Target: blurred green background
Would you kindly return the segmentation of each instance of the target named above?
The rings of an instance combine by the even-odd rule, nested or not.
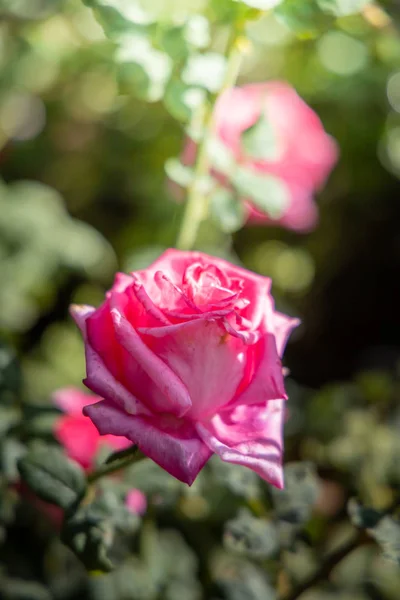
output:
[[[288,458],[317,461],[322,475],[340,496],[332,511],[343,517],[343,499],[357,492],[382,507],[391,492],[383,473],[384,452],[392,462],[399,433],[398,382],[400,351],[400,193],[400,41],[395,3],[387,3],[388,13],[371,3],[360,13],[316,25],[298,18],[292,27],[272,13],[250,24],[247,32],[250,42],[238,83],[286,79],[317,112],[327,131],[339,141],[340,161],[319,197],[320,225],[312,234],[302,235],[272,227],[246,227],[229,239],[209,224],[201,230],[198,248],[241,261],[246,267],[273,278],[273,291],[279,308],[303,318],[288,347],[285,362],[290,370],[289,386],[292,417],[288,424]],[[83,344],[67,313],[70,302],[99,304],[117,269],[127,271],[147,266],[164,248],[174,245],[183,208],[171,198],[164,169],[165,160],[180,153],[185,135],[182,124],[173,118],[154,87],[148,103],[149,85],[136,76],[126,78],[121,89],[111,43],[89,8],[77,0],[0,0],[0,339],[16,351],[22,369],[23,397],[31,405],[47,404],[52,390],[65,385],[79,385],[84,373]],[[344,591],[306,596],[310,599],[398,598],[399,575],[371,559],[376,571],[384,569],[386,585],[365,590],[350,586],[351,570],[340,577]],[[190,544],[207,546],[189,506],[182,514],[194,522]],[[97,599],[151,597],[112,592],[107,597],[103,582],[90,594]],[[267,597],[265,588],[235,596],[228,584],[224,592],[232,599]],[[310,536],[331,535],[321,524],[327,515],[316,517]],[[26,598],[78,598],[78,592],[63,596],[52,589],[50,597],[28,591]],[[210,29],[216,49],[226,33],[222,25]],[[31,557],[48,534],[34,531]],[[42,565],[26,569],[30,578],[43,579]],[[359,583],[370,562],[357,562]],[[190,600],[179,587],[167,597]],[[210,534],[220,536],[221,521],[210,524]],[[228,1],[213,1],[212,10],[222,12]],[[161,61],[151,83],[156,85],[164,67]],[[196,1],[189,10],[195,15],[206,3]],[[26,523],[14,532],[17,549]],[[370,434],[381,435],[372,449]],[[4,350],[0,356],[5,366],[10,357]],[[223,558],[213,564],[223,570]],[[165,521],[178,529],[173,517]]]

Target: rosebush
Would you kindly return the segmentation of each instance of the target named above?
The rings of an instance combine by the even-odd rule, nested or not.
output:
[[[214,108],[213,123],[213,132],[217,142],[230,154],[230,167],[221,172],[211,157],[214,177],[227,189],[238,187],[237,191],[244,205],[249,222],[261,224],[277,225],[300,232],[307,232],[315,228],[318,221],[318,210],[313,196],[321,188],[338,160],[338,146],[334,139],[326,133],[318,116],[300,97],[289,84],[279,81],[270,81],[265,83],[257,83],[228,89],[219,97]],[[181,159],[186,166],[194,163],[197,154],[195,142],[188,140]],[[237,169],[242,169],[248,194],[243,187],[243,178],[235,180],[239,173]],[[271,198],[272,194],[280,194],[278,199]],[[265,182],[257,176],[266,177]],[[271,181],[274,187],[271,191]]]
[[[83,334],[85,343],[87,376],[83,383],[105,400],[84,407],[84,414],[89,415],[101,434],[125,435],[148,456],[177,478],[190,485],[214,451],[224,460],[249,467],[279,488],[283,485],[282,469],[284,405],[285,394],[281,358],[288,335],[299,321],[275,311],[270,291],[271,281],[225,261],[201,253],[168,250],[148,268],[128,275],[118,274],[102,305],[98,309],[88,306],[72,306],[72,313]]]

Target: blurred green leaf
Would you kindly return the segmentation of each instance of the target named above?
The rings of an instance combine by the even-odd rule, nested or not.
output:
[[[106,572],[113,570],[113,564],[109,557],[109,553],[114,542],[115,531],[111,520],[92,512],[91,507],[85,507],[80,509],[71,516],[67,516],[64,522],[61,537],[62,541],[70,548],[83,563],[88,570],[98,570]]]
[[[271,492],[276,513],[278,518],[293,523],[294,525],[306,522],[309,518],[319,493],[319,485],[314,465],[308,462],[293,462],[286,465],[284,469],[284,475],[285,487],[282,491],[275,488],[271,488]]]
[[[370,3],[370,0],[318,0],[318,4],[322,10],[332,14],[336,16],[344,16],[356,13],[360,11],[365,6]]]
[[[212,565],[213,573],[213,577],[216,582],[223,591],[225,597],[229,600],[276,600],[277,596],[275,590],[269,582],[265,569],[261,569],[246,560],[220,553],[214,557]]]
[[[240,229],[244,224],[246,220],[246,211],[243,204],[231,190],[220,187],[211,193],[210,198],[210,208],[211,216],[224,233],[232,233]]]
[[[210,92],[215,93],[221,88],[226,69],[226,60],[224,56],[215,52],[198,53],[190,55],[182,73],[182,80],[188,85],[198,86],[206,89]]]
[[[203,100],[204,96],[201,90],[186,85],[179,80],[173,78],[168,82],[163,99],[164,104],[169,113],[176,119],[180,121],[187,122],[190,120],[193,112]]]
[[[193,179],[193,169],[182,164],[179,159],[175,158],[171,158],[166,161],[165,165],[165,169],[166,173],[170,180],[185,188],[190,186]]]
[[[236,167],[235,158],[228,146],[215,136],[211,136],[207,141],[207,152],[210,162],[211,168],[224,175],[231,177]]]
[[[280,20],[290,29],[295,33],[303,37],[315,37],[322,31],[326,30],[333,22],[333,16],[329,15],[323,11],[319,5],[318,0],[308,0],[304,2],[300,2],[297,0],[283,0],[285,1],[275,8],[276,17]]]
[[[45,585],[35,581],[15,578],[4,578],[0,576],[0,595],[3,600],[52,600],[52,595]]]
[[[285,183],[277,177],[272,175],[258,173],[242,167],[238,167],[233,173],[233,183],[240,195],[251,202],[260,210],[274,219],[278,219],[285,211],[289,203],[289,192]]]
[[[177,64],[186,59],[189,54],[189,50],[187,42],[185,38],[185,30],[183,26],[177,26],[169,28],[162,32],[159,42],[160,48],[165,52],[173,59],[175,64]]]
[[[21,477],[36,494],[42,499],[57,505],[65,510],[82,498],[86,489],[86,482],[83,470],[74,462],[66,458],[62,451],[56,448],[46,446],[33,449],[18,461],[18,467]]]
[[[347,507],[348,513],[352,522],[356,527],[365,529],[374,528],[382,517],[382,512],[378,511],[375,509],[363,506],[356,498],[351,498],[348,503]]]
[[[245,151],[250,157],[259,160],[269,160],[273,161],[279,157],[280,151],[276,134],[272,125],[264,113],[261,113],[259,119],[250,127],[243,132],[241,136],[241,140]]]
[[[242,509],[236,518],[225,523],[224,528],[224,534],[223,538],[225,547],[237,554],[256,559],[265,559],[270,557],[276,553],[279,547],[279,543],[277,531],[275,525],[270,521],[253,516],[247,509]]]
[[[373,527],[368,530],[369,534],[378,542],[382,549],[384,557],[389,560],[400,564],[400,522],[397,518],[390,516],[385,516]]]
[[[0,401],[1,405],[13,403],[16,400],[20,393],[21,389],[22,378],[20,366],[15,353],[13,349],[0,341]],[[0,416],[0,431],[7,427],[7,421],[12,420],[11,412],[6,413],[6,409],[4,408],[5,411],[2,419]]]

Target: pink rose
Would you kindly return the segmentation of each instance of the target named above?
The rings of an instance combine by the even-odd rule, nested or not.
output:
[[[314,193],[322,187],[338,159],[338,148],[334,139],[326,133],[320,120],[314,111],[301,99],[293,88],[284,82],[272,81],[265,83],[258,83],[229,89],[220,96],[214,109],[214,130],[217,139],[231,151],[236,164],[255,173],[276,176],[287,186],[288,204],[281,216],[274,220],[244,197],[249,221],[270,224],[278,224],[284,227],[302,232],[310,231],[315,227],[318,219],[318,210],[313,198]],[[251,155],[245,146],[244,135],[250,128],[258,123],[261,117],[265,117],[269,128],[270,142],[273,146],[270,155],[264,158],[257,158]],[[195,143],[189,140],[182,157],[184,164],[193,164],[196,153]],[[218,181],[224,185],[230,184],[226,176],[213,172]]]
[[[137,489],[131,489],[127,494],[125,500],[125,504],[129,511],[135,514],[142,515],[146,512],[147,508],[147,501],[146,497],[144,493]]]
[[[275,311],[270,291],[271,281],[220,259],[197,252],[184,252],[170,249],[147,269],[127,275],[119,273],[103,304],[98,309],[88,306],[73,306],[71,312],[82,332],[85,342],[87,377],[83,383],[105,399],[83,408],[101,433],[125,436],[138,445],[142,452],[174,476],[190,485],[213,452],[217,453],[223,460],[248,466],[277,487],[282,487],[282,433],[285,393],[281,358],[288,335],[298,321]]]
[[[55,430],[55,437],[64,448],[68,456],[77,462],[85,469],[90,469],[93,465],[95,457],[101,445],[106,444],[116,451],[128,447],[132,443],[128,439],[111,435],[101,436],[98,431],[89,418],[82,414],[83,408],[101,400],[99,397],[87,394],[76,388],[72,387],[68,387],[56,391],[53,395],[53,403],[65,413],[56,421]]]

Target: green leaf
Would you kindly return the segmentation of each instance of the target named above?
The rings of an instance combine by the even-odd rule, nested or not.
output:
[[[258,173],[239,166],[233,173],[233,183],[239,194],[247,199],[260,210],[268,215],[273,219],[277,219],[283,215],[289,203],[289,192],[285,183],[280,179],[272,175]]]
[[[161,49],[167,53],[174,61],[176,63],[185,60],[189,54],[189,50],[185,36],[185,31],[183,26],[174,26],[176,27],[171,27],[162,32],[159,43]]]
[[[317,0],[318,6],[324,11],[339,17],[344,16],[350,15],[361,11],[363,7],[370,3],[370,0]]]
[[[177,79],[171,79],[167,85],[163,99],[164,104],[169,113],[176,119],[183,122],[189,122],[193,112],[203,101],[205,92],[198,88],[190,87]]]
[[[275,9],[275,14],[279,20],[283,22],[288,28],[301,37],[316,37],[320,32],[329,28],[332,24],[334,20],[333,16],[329,15],[320,8],[317,0],[308,0],[304,2],[297,0],[286,0]]]
[[[165,170],[168,177],[173,181],[179,185],[183,187],[188,187],[191,183],[193,179],[193,169],[189,167],[185,166],[176,158],[171,158],[166,161],[165,166]]]
[[[65,510],[82,498],[86,489],[86,482],[83,470],[75,463],[66,458],[62,451],[56,448],[48,447],[40,447],[32,450],[18,461],[18,467],[21,477],[36,494],[42,499],[57,505]]]
[[[96,514],[90,506],[81,508],[71,516],[67,517],[63,525],[61,536],[62,541],[70,548],[83,563],[88,570],[97,570],[108,572],[113,569],[113,564],[109,557],[109,553],[114,543],[115,531],[111,520],[106,518],[100,514]]]
[[[359,528],[374,528],[382,517],[382,512],[376,510],[372,508],[365,507],[355,498],[351,498],[348,503],[347,507],[348,513],[353,524],[355,526]]]
[[[224,56],[215,52],[208,52],[200,54],[192,54],[189,58],[182,73],[182,80],[188,85],[198,86],[206,89],[210,92],[215,93],[220,90],[225,75],[226,67],[226,60]]]
[[[231,190],[219,187],[210,195],[210,205],[211,215],[213,219],[224,233],[232,233],[240,229],[244,224],[246,220],[246,211],[243,204]]]
[[[200,15],[194,15],[188,19],[185,25],[184,35],[187,42],[193,47],[201,49],[205,48],[211,43],[210,24],[208,20],[204,16]]]
[[[391,516],[384,516],[375,527],[368,529],[368,533],[377,541],[382,548],[384,557],[389,560],[400,564],[400,522],[398,519]]]
[[[250,7],[255,8],[262,10],[268,10],[276,6],[282,2],[282,0],[242,0],[246,5]]]
[[[128,94],[130,86],[136,94],[136,95],[150,102],[158,101],[163,97],[166,85],[169,79],[172,69],[173,62],[168,54],[154,48],[148,38],[142,33],[133,33],[119,36],[118,41],[118,47],[116,51],[115,58],[119,66],[119,79]]]
[[[243,509],[235,519],[230,520],[225,523],[223,540],[226,548],[238,554],[257,559],[265,559],[270,557],[276,553],[279,547],[279,542],[276,527],[271,521],[255,517],[247,509]]]
[[[245,151],[251,158],[262,160],[276,160],[280,155],[280,150],[277,137],[271,123],[263,112],[255,124],[250,127],[243,132],[241,138],[242,144]]]
[[[306,522],[309,518],[319,493],[319,484],[314,465],[308,462],[293,462],[286,465],[284,472],[285,487],[282,491],[275,488],[270,489],[276,512],[279,518],[294,524],[300,524]]]
[[[207,141],[207,153],[212,168],[224,175],[231,176],[236,166],[235,158],[228,146],[227,146],[220,140],[214,136]]]

